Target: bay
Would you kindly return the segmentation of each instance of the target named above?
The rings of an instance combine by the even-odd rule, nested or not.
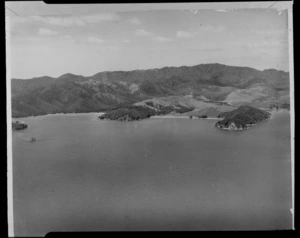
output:
[[[42,236],[51,231],[179,230],[254,230],[287,229],[292,228],[292,217],[290,211],[292,206],[291,185],[291,165],[290,116],[288,111],[277,112],[273,119],[261,123],[245,131],[222,131],[214,126],[215,120],[197,120],[170,118],[156,118],[132,122],[104,121],[98,119],[99,114],[95,113],[86,114],[41,116],[20,119],[29,125],[26,130],[13,132],[13,165],[14,227],[16,236]],[[31,137],[38,138],[35,143],[28,142]]]

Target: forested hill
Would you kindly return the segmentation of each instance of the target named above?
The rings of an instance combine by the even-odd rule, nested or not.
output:
[[[216,123],[216,126],[223,129],[230,130],[241,130],[246,129],[250,126],[248,125],[253,125],[261,121],[266,120],[270,118],[270,113],[250,106],[245,105],[247,106],[241,106],[233,111],[221,113],[219,116],[222,120]]]
[[[125,71],[117,71],[101,72],[89,77],[71,74],[65,74],[57,78],[47,76],[23,80],[21,79],[12,79],[12,111],[13,117],[19,117],[52,113],[87,112],[97,112],[104,111],[131,105],[138,102],[155,98],[175,96],[182,97],[188,96],[197,100],[223,101],[232,104],[254,103],[256,105],[268,106],[275,104],[280,106],[285,105],[289,102],[289,75],[287,72],[271,69],[261,71],[247,67],[242,67],[230,66],[219,64],[201,64],[195,66],[167,67],[156,69]]]

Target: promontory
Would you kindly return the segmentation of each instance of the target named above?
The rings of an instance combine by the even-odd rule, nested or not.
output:
[[[255,108],[251,106],[245,105],[246,106],[241,106],[238,108],[234,110],[227,112],[222,113],[217,116],[220,118],[222,118],[222,120],[217,122],[216,125],[219,128],[226,130],[244,130],[253,125],[261,121],[266,120],[270,118],[270,113],[260,109]]]

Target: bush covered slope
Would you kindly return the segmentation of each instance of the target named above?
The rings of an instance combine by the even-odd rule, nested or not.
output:
[[[216,123],[216,126],[223,129],[229,129],[238,130],[245,129],[249,126],[247,125],[255,124],[258,122],[268,119],[270,117],[270,113],[250,106],[242,106],[232,111],[228,112],[221,113],[218,117],[222,118],[224,119]]]
[[[209,100],[229,102],[250,101],[257,104],[267,106],[275,103],[280,105],[288,102],[289,96],[289,75],[287,72],[275,70],[274,69],[261,71],[251,68],[245,67],[228,66],[220,64],[199,64],[201,65],[176,67],[166,67],[158,69],[123,71],[102,72],[88,77],[70,74],[65,74],[57,78],[43,77],[23,80],[21,79],[12,79],[12,113],[13,117],[20,117],[53,113],[95,112],[108,111],[113,109],[126,107],[138,102],[158,97],[184,96],[189,95],[196,99],[205,98]]]
[[[139,120],[143,119],[148,118],[151,116],[157,115],[155,114],[158,113],[154,110],[147,107],[139,106],[131,106],[131,107],[116,109],[117,110],[113,110],[99,117],[101,119],[117,120],[122,121],[128,121]]]

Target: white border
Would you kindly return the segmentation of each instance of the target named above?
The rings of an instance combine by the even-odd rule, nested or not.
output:
[[[12,122],[11,103],[11,67],[10,34],[10,17],[6,15],[5,18],[5,23],[6,21],[5,27],[6,49],[6,86],[7,104],[6,108],[7,112],[7,180],[8,212],[8,236],[13,238],[14,234],[14,227],[13,204],[13,174],[12,151],[12,130],[11,126]]]
[[[239,9],[254,8],[263,9],[270,8],[280,10],[288,9],[289,47],[289,63],[290,85],[290,104],[291,126],[291,163],[292,173],[291,177],[292,181],[292,207],[290,210],[292,214],[292,228],[294,229],[294,136],[294,79],[294,68],[293,45],[293,16],[292,9],[293,1],[283,2],[276,2],[250,2],[220,3],[186,3],[142,4],[101,4],[102,11],[107,11],[111,10],[118,11],[138,11],[149,10],[176,9],[180,10],[191,9]],[[7,185],[8,207],[8,236],[13,238],[14,234],[13,197],[13,175],[12,152],[12,130],[11,125],[12,121],[11,104],[11,66],[10,37],[10,17],[6,12],[5,16],[6,26],[5,30],[6,34],[6,81],[7,103],[6,107],[7,111]],[[15,4],[13,2],[5,2],[5,5]],[[47,7],[57,7],[56,5],[48,6]],[[28,9],[30,13],[30,9]]]
[[[282,2],[278,1],[258,2],[207,2],[195,3],[191,2],[173,3],[148,3],[118,4],[87,4],[72,4],[72,8],[70,8],[70,4],[47,4],[42,1],[30,2],[25,2],[25,1],[20,4],[20,0],[19,2],[6,2],[7,6],[11,7],[23,16],[36,15],[54,15],[58,13],[61,14],[88,14],[104,12],[125,12],[140,11],[163,10],[191,10],[189,9],[197,10],[201,9],[206,10],[226,10],[253,9],[265,9],[270,8],[279,10],[283,10],[288,8],[292,6],[293,1],[286,1]]]
[[[290,209],[292,214],[292,219],[293,225],[292,223],[292,228],[295,229],[294,224],[294,158],[295,160],[294,153],[294,143],[295,135],[294,128],[295,124],[294,117],[294,108],[295,104],[294,99],[294,67],[293,46],[293,15],[292,8],[288,8],[288,28],[289,36],[288,34],[289,40],[289,66],[290,86],[290,107],[291,137],[291,167],[292,171],[291,175],[292,183],[292,208]]]

